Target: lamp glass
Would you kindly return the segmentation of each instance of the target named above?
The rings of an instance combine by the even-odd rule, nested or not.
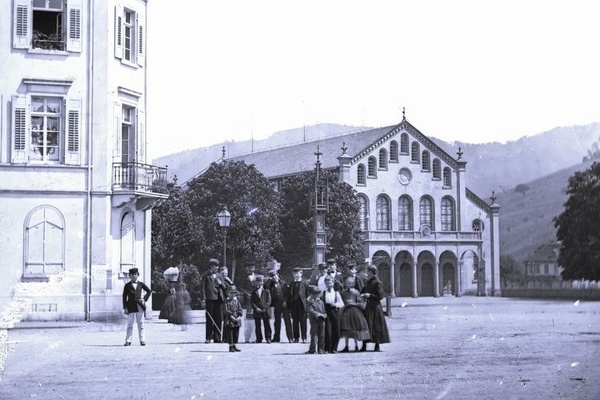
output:
[[[220,212],[219,212],[217,216],[219,224],[221,227],[225,228],[229,227],[230,223],[231,217],[230,213],[225,209]]]

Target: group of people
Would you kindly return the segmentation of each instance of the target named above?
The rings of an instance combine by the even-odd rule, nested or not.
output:
[[[307,354],[337,353],[340,341],[344,338],[344,346],[339,352],[350,352],[350,340],[354,342],[353,351],[367,351],[367,342],[374,343],[373,351],[380,351],[380,345],[391,341],[381,302],[385,295],[375,265],[370,265],[359,274],[355,266],[349,266],[347,274],[343,275],[338,271],[334,259],[318,265],[319,272],[307,280],[303,278],[302,268],[293,269],[293,281],[286,283],[276,269],[269,271],[267,277],[258,274],[252,276],[253,289],[244,297],[230,279],[226,267],[219,267],[218,259],[210,259],[208,272],[202,277],[200,299],[206,315],[205,334],[205,343],[228,343],[230,352],[239,352],[238,343],[245,308],[247,319],[254,322],[255,343],[281,342],[282,319],[287,339],[290,343],[305,343],[310,333],[310,342]],[[137,281],[139,273],[133,268],[130,272],[131,281],[125,285],[123,297],[124,311],[129,316],[125,346],[131,345],[133,322],[137,321],[141,344],[145,345],[142,316],[145,311],[145,304],[151,293],[146,285]],[[177,284],[170,285],[170,293],[158,317],[182,325],[182,329],[188,329],[191,298],[183,283]],[[275,319],[271,328],[271,318]],[[245,335],[247,343],[250,335]],[[310,324],[309,332],[307,320]]]

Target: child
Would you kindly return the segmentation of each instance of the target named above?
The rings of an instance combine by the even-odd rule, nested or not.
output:
[[[151,291],[143,282],[139,281],[138,282],[139,272],[138,268],[131,268],[129,271],[130,282],[125,285],[123,291],[123,305],[124,313],[128,318],[125,346],[130,346],[131,344],[133,332],[133,325],[134,321],[137,322],[139,338],[141,346],[145,346],[144,320],[146,307],[146,302],[151,295]],[[144,297],[142,297],[142,289],[145,293]]]
[[[345,338],[345,346],[341,352],[349,352],[349,339],[353,338],[355,346],[355,351],[359,351],[358,344],[359,340],[365,342],[370,340],[370,334],[369,327],[364,315],[365,303],[359,292],[355,287],[355,276],[347,275],[344,280],[345,287],[340,293],[341,297],[344,302],[344,307],[341,312],[340,319],[340,337]]]
[[[305,354],[314,354],[318,348],[318,354],[324,354],[325,338],[325,324],[327,316],[322,298],[321,297],[321,290],[316,286],[310,286],[310,295],[307,301],[309,305],[308,311],[310,322],[310,333],[311,337],[309,349]]]
[[[237,352],[241,351],[236,345],[238,341],[243,312],[241,304],[237,297],[239,294],[235,285],[231,285],[227,293],[227,298],[223,306],[223,340],[229,342],[229,352]]]

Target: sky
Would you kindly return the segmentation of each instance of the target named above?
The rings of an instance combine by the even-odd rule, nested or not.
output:
[[[274,132],[322,123],[376,127],[392,125],[401,121],[403,108],[408,121],[427,136],[470,143],[503,142],[541,133],[559,126],[583,125],[600,121],[600,30],[598,1],[511,0],[495,1],[473,0],[398,0],[394,1],[316,0],[291,1],[235,0],[149,0],[147,23],[148,112],[147,117],[148,150],[151,158],[225,142],[264,139]]]

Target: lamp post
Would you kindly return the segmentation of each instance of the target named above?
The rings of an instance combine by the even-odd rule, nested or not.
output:
[[[224,233],[223,254],[223,265],[226,266],[226,248],[227,228],[229,227],[231,219],[231,215],[225,207],[224,209],[220,211],[217,215],[217,217],[220,227],[224,229]]]

